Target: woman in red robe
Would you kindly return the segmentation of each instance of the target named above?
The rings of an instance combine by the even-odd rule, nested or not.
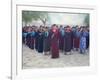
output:
[[[51,54],[52,56],[50,57],[55,58],[59,58],[59,42],[58,44],[59,38],[59,32],[57,26],[55,24],[52,26],[51,33]]]

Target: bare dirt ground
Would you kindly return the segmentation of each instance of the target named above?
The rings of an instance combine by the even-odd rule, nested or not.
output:
[[[64,53],[60,53],[60,57],[56,59],[52,59],[51,56],[52,55],[45,55],[41,53],[39,53],[34,50],[28,48],[27,46],[23,45],[23,56],[22,60],[23,58],[22,64],[23,62],[23,69],[39,68],[47,68],[62,67],[67,67],[72,66],[70,67],[77,66],[89,66],[89,52],[88,52],[85,54],[81,54],[78,52],[73,51],[71,55],[64,55]]]

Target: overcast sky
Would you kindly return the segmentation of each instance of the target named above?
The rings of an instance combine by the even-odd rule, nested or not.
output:
[[[49,13],[50,20],[49,21],[50,24],[61,24],[68,25],[66,24],[71,25],[85,25],[84,21],[85,17],[89,14],[81,14],[67,13]]]
[[[89,16],[88,14],[84,14],[72,13],[53,13],[49,12],[48,14],[49,18],[47,24],[48,25],[49,24],[50,25],[54,24],[67,25],[77,25],[81,26],[82,25],[86,25],[84,22],[86,16],[90,17]],[[31,25],[35,25],[40,26],[38,25],[44,24],[42,22],[38,20],[39,21],[33,21],[30,23],[28,24]]]

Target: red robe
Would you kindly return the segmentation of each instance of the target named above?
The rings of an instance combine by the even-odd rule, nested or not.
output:
[[[74,40],[74,48],[79,48],[79,41],[80,41],[78,37],[75,37]]]
[[[57,29],[56,32],[51,31],[51,52],[52,58],[58,58],[59,56],[59,42],[58,44],[59,38],[59,33]]]
[[[75,34],[74,41],[74,48],[79,48],[79,44],[80,40],[79,34],[80,34],[78,30]]]

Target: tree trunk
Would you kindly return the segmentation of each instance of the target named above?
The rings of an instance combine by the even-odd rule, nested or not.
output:
[[[43,20],[42,21],[45,28],[46,26],[46,19],[45,19]]]
[[[46,27],[46,21],[43,22],[44,27]]]

